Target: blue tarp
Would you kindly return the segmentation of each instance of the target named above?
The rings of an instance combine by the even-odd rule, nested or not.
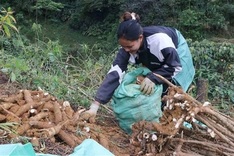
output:
[[[70,156],[114,156],[111,152],[95,141],[96,140],[91,139],[87,139],[83,141],[79,146],[75,147],[74,151],[75,152],[69,155]]]
[[[14,144],[6,144],[0,145],[0,155],[3,156],[36,156],[35,152],[31,143],[26,143],[28,144],[22,145],[21,143],[18,143]]]
[[[81,144],[76,147],[75,148],[73,153],[68,156],[71,156],[110,156],[114,156],[111,152],[95,141],[96,140],[90,139],[85,139]],[[35,153],[35,152],[31,143],[24,144],[24,145],[20,143],[15,143],[17,144],[6,144],[0,145],[0,155],[3,156],[58,156],[56,155],[40,153]]]

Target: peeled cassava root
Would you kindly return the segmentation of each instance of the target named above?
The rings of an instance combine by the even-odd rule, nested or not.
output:
[[[169,90],[167,95],[162,99],[166,104],[165,109],[159,123],[153,122],[142,121],[135,123],[132,127],[131,144],[134,148],[133,154],[140,155],[175,155],[179,156],[188,155],[222,155],[228,156],[234,155],[234,119],[226,115],[219,112],[213,108],[209,102],[201,103],[186,93],[184,93],[182,89],[174,85],[161,76],[156,74],[156,75],[169,85]]]
[[[10,122],[19,123],[14,128],[15,133],[11,134],[7,137],[14,138],[21,136],[26,136],[27,138],[31,138],[32,143],[38,146],[39,139],[50,139],[53,143],[58,138],[68,145],[73,148],[74,147],[81,143],[84,139],[93,137],[96,140],[98,140],[96,134],[90,132],[95,131],[92,125],[83,121],[79,120],[80,114],[86,109],[79,109],[76,111],[73,110],[68,101],[59,101],[54,97],[46,93],[41,90],[38,91],[22,90],[15,95],[11,95],[10,97],[0,97],[0,122]],[[89,127],[89,132],[87,132],[87,127]]]

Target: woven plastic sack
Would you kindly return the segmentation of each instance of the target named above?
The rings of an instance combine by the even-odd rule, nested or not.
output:
[[[155,85],[155,90],[153,94],[149,95],[144,95],[140,90],[140,85],[136,84],[136,80],[137,76],[141,75],[145,76],[146,74],[150,72],[150,70],[149,69],[144,67],[140,67],[128,73],[124,76],[123,80],[117,89],[116,89],[112,98],[111,106],[119,123],[119,125],[126,133],[131,134],[132,130],[131,129],[132,125],[136,122],[144,120],[147,121],[152,121],[159,122],[159,119],[162,115],[161,107],[161,103],[162,85]]]

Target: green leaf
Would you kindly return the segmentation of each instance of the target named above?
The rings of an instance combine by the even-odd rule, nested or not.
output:
[[[18,30],[13,24],[9,23],[4,23],[6,24],[16,31],[18,32]]]
[[[14,17],[10,15],[8,16],[15,24],[16,22],[16,21]]]
[[[11,37],[11,35],[9,29],[6,25],[3,25],[3,27],[4,33],[8,36],[6,37]]]

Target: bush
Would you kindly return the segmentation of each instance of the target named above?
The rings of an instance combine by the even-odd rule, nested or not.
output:
[[[209,98],[213,100],[223,101],[226,103],[234,102],[234,91],[233,93],[234,87],[234,61],[233,63],[234,57],[234,44],[229,43],[225,42],[221,43],[217,43],[206,40],[201,41],[201,42],[194,41],[193,43],[191,39],[189,42],[191,51],[193,56],[195,68],[196,70],[195,80],[201,78],[207,79],[209,82]]]

